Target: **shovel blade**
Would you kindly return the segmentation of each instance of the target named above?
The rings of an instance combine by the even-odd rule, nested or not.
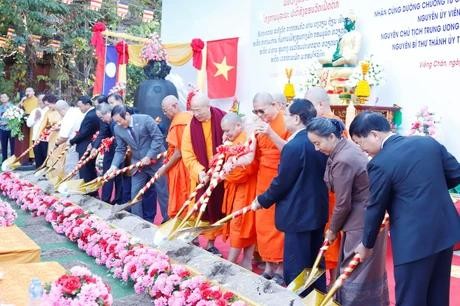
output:
[[[1,170],[4,171],[9,171],[13,170],[17,168],[21,165],[19,161],[17,161],[17,157],[13,155],[3,161],[1,166]]]
[[[154,236],[154,244],[159,245],[163,242],[171,239],[171,236],[180,224],[183,221],[180,219],[175,217],[160,225],[157,229]],[[186,226],[191,226],[193,222],[186,222]]]
[[[326,296],[325,294],[321,292],[316,289],[313,290],[313,291],[309,293],[306,297],[302,299],[302,301],[305,305],[310,306],[318,306],[322,305],[322,303]],[[324,305],[322,306],[341,306],[337,302],[331,299]]]
[[[84,182],[83,179],[79,179],[77,180],[72,180],[64,182],[58,186],[58,192],[65,195],[69,195],[76,191],[78,192],[80,187]]]
[[[295,293],[299,295],[309,287],[320,277],[325,273],[325,270],[321,269],[316,269],[313,276],[312,274],[311,276],[312,270],[313,269],[308,268],[306,269],[305,269],[289,284],[287,288],[288,289]]]

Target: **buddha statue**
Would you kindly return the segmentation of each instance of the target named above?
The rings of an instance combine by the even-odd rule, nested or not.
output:
[[[360,50],[361,46],[361,34],[355,30],[355,26],[356,20],[352,17],[345,17],[344,20],[344,27],[347,32],[338,40],[337,45],[335,51],[331,56],[324,58],[319,59],[319,62],[325,67],[351,67],[356,66],[358,62],[358,54]]]

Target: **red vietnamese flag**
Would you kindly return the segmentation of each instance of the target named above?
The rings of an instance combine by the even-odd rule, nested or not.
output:
[[[237,70],[237,54],[238,38],[231,38],[222,40],[208,41],[207,44],[207,56],[206,60],[207,82],[208,98],[215,99],[232,97],[235,95]]]

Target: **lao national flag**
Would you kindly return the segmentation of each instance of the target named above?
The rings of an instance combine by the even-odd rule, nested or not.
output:
[[[211,41],[207,41],[207,54],[206,63],[208,96],[213,99],[233,97],[235,94],[236,87],[238,38],[229,38],[231,39],[226,39]]]
[[[102,90],[102,94],[108,95],[110,91],[116,84],[117,76],[118,54],[114,45],[108,45],[106,48],[106,52],[104,72],[104,77]]]

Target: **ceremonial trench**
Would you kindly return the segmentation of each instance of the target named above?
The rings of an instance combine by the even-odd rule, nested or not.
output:
[[[175,262],[184,265],[196,274],[204,275],[207,279],[216,284],[235,293],[252,305],[271,305],[275,306],[294,305],[304,305],[300,298],[292,292],[245,269],[210,253],[203,249],[180,240],[166,240],[155,246],[154,239],[157,226],[123,210],[123,212],[117,214],[116,218],[106,222],[125,231],[138,238],[141,242],[164,252]],[[15,172],[19,177],[37,185],[46,193],[59,197],[64,197],[88,211],[103,219],[107,219],[111,214],[112,206],[95,198],[84,195],[76,195],[64,196],[55,192],[53,185],[45,178],[36,178],[32,172]],[[135,297],[130,294],[113,305],[148,305],[149,299],[144,296]]]

